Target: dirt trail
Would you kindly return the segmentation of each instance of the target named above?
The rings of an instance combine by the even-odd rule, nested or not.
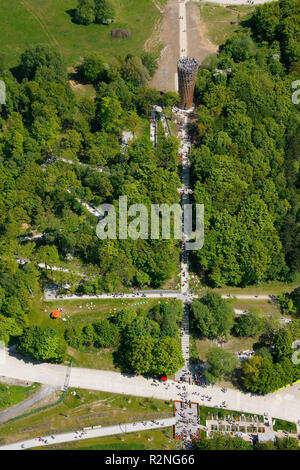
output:
[[[160,41],[164,44],[159,61],[158,69],[150,82],[150,86],[164,92],[167,91],[177,91],[176,75],[177,61],[180,55],[179,46],[179,29],[181,26],[179,18],[179,0],[169,0],[165,8],[163,19],[161,24],[160,37]],[[217,51],[219,47],[209,42],[206,25],[201,21],[199,5],[191,2],[186,3],[187,45],[187,55],[194,57],[201,63],[206,56]]]
[[[54,35],[51,32],[43,20],[38,14],[34,7],[33,6],[30,2],[30,1],[21,0],[21,3],[24,7],[32,16],[39,24],[47,37],[50,45],[56,47],[60,48],[61,47]]]

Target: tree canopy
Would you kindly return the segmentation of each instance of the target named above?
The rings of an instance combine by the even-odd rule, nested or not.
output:
[[[220,295],[214,292],[208,292],[206,295],[199,299],[195,299],[192,304],[191,308],[192,322],[192,326],[196,333],[203,337],[206,337],[211,339],[223,337],[227,337],[234,323],[234,311],[226,301],[222,299]]]

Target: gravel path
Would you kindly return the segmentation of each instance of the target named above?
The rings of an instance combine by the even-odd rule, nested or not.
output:
[[[166,418],[164,419],[133,423],[129,423],[106,427],[101,427],[83,431],[82,430],[74,432],[65,433],[39,437],[11,444],[8,444],[0,447],[0,450],[23,450],[52,444],[55,444],[76,441],[93,438],[129,433],[163,428],[173,426],[176,420],[175,418]]]
[[[9,408],[4,411],[0,412],[0,424],[1,424],[12,418],[19,416],[25,412],[35,404],[41,401],[53,393],[61,388],[55,386],[49,385],[42,385],[39,391],[33,395],[19,403]]]

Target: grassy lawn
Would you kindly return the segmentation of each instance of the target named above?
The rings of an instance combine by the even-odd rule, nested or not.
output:
[[[117,348],[112,347],[105,349],[96,349],[89,352],[85,351],[81,351],[68,347],[68,355],[72,358],[72,362],[73,366],[80,367],[95,369],[108,370],[119,372],[122,370],[114,364],[114,359],[113,355]]]
[[[119,299],[69,300],[58,300],[46,302],[41,299],[34,304],[29,315],[30,324],[45,326],[50,326],[63,333],[66,326],[77,324],[85,324],[106,319],[123,309],[129,308],[147,311],[162,301],[158,299],[140,299]],[[99,349],[95,348],[81,351],[68,347],[68,355],[72,358],[74,366],[88,368],[107,370],[111,370],[119,372],[119,368],[115,366],[113,356],[116,348]],[[50,318],[50,312],[58,308],[62,308],[65,321],[61,319],[54,320]],[[171,301],[166,299],[162,302],[167,303]]]
[[[230,335],[229,339],[226,343],[222,343],[222,349],[232,353],[244,350],[253,349],[253,344],[257,343],[258,337],[237,337]],[[204,339],[193,338],[193,350],[194,354],[196,354],[199,359],[204,361],[206,358],[207,351],[212,347],[218,346],[216,340],[210,340],[206,338]]]
[[[63,401],[58,405],[6,424],[0,425],[0,444],[13,442],[51,433],[58,433],[81,429],[88,426],[99,425],[106,426],[138,421],[142,421],[154,419],[172,417],[173,415],[173,403],[168,401],[112,394],[104,392],[70,389]]]
[[[299,286],[299,281],[292,283],[287,283],[277,281],[265,282],[252,286],[248,286],[244,288],[235,287],[231,287],[217,288],[213,290],[221,294],[230,294],[234,295],[241,294],[247,295],[247,294],[251,295],[266,294],[277,295],[283,292],[290,292],[294,289]]]
[[[279,419],[276,419],[275,425],[273,427],[274,431],[281,430],[291,432],[295,432],[297,431],[297,427],[295,423],[290,422]]]
[[[116,9],[116,19],[111,25],[101,25],[93,24],[86,26],[73,23],[68,12],[76,7],[77,0],[13,0],[0,2],[1,31],[0,46],[0,53],[5,54],[8,66],[13,66],[17,64],[19,56],[27,47],[38,44],[47,44],[58,48],[65,59],[67,65],[73,65],[79,61],[81,57],[90,52],[98,52],[108,59],[115,55],[138,54],[143,50],[144,43],[151,35],[155,25],[160,19],[162,15],[151,0],[112,0]],[[114,28],[129,28],[132,34],[131,38],[126,40],[118,39],[111,40],[110,31]],[[162,0],[160,4],[166,3]]]
[[[173,439],[173,429],[169,427],[162,430],[145,431],[127,434],[122,436],[118,435],[99,438],[89,439],[72,443],[67,443],[54,446],[49,446],[41,449],[45,450],[105,450],[172,450],[181,449],[182,443]]]
[[[202,20],[205,24],[207,28],[209,38],[214,44],[219,45],[223,43],[230,35],[242,28],[237,24],[231,24],[231,22],[239,23],[242,20],[246,18],[253,8],[249,6],[242,6],[238,5],[230,8],[227,8],[221,5],[214,4],[208,3],[210,4],[202,4],[198,6],[201,8],[200,15]]]
[[[12,406],[26,399],[33,394],[37,392],[41,385],[36,382],[29,386],[24,386],[8,385],[4,383],[0,382],[0,411]]]
[[[89,300],[85,299],[79,300],[62,300],[58,299],[53,301],[45,301],[42,299],[38,300],[33,306],[29,318],[31,324],[36,324],[42,326],[50,325],[55,328],[60,329],[64,329],[68,324],[83,323],[88,323],[105,319],[112,316],[117,312],[123,309],[132,308],[136,310],[143,309],[148,310],[161,301],[157,299],[136,299],[95,299]],[[67,321],[57,320],[50,319],[50,312],[58,308],[62,308],[63,314]]]
[[[271,302],[273,301],[265,300],[255,300],[250,299],[252,300],[237,300],[233,302],[230,302],[230,304],[234,309],[247,310],[251,309],[256,312],[262,314],[271,314],[275,316],[280,316],[280,310],[276,303]]]

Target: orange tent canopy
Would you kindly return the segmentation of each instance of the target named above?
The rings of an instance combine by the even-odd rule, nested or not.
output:
[[[61,316],[61,311],[59,310],[53,310],[55,311],[51,312],[51,317],[54,318],[60,318]]]

